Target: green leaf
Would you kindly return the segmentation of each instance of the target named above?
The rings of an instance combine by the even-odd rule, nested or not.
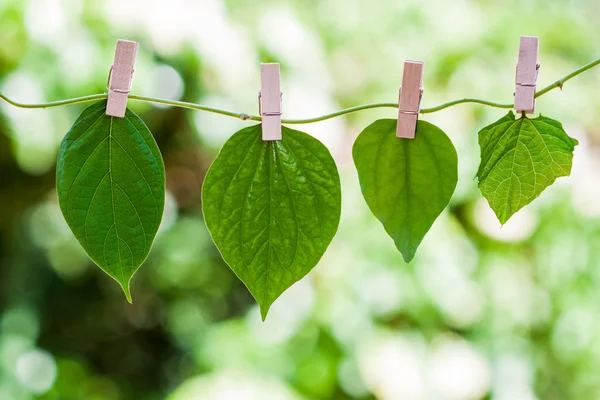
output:
[[[202,197],[205,221],[215,243],[227,263],[248,288],[260,306],[263,321],[273,302],[289,287],[308,273],[319,261],[337,231],[341,210],[341,191],[337,168],[327,148],[317,140],[302,132],[283,127],[281,141],[262,141],[262,128],[260,124],[240,130],[229,139],[210,168],[204,181]]]
[[[542,116],[532,119],[524,117],[516,119],[512,111],[496,122],[482,129],[479,133],[479,143],[481,150],[481,162],[477,175],[481,192],[488,201],[502,225],[516,212],[539,196],[545,188],[549,186],[559,177],[570,175],[574,147],[578,142],[568,136],[559,122]]]
[[[403,139],[396,137],[396,119],[383,119],[374,122],[361,132],[353,146],[353,158],[357,169],[362,192],[369,207],[373,213],[382,223],[387,233],[391,236],[406,262],[412,260],[421,241],[436,219],[448,204],[457,183],[457,153],[452,143],[445,133],[437,127],[427,122],[418,120],[415,139]]]
[[[141,119],[128,109],[123,119],[105,115],[106,101],[101,101],[85,109],[62,141],[57,164],[57,189],[60,207],[67,222],[77,239],[93,261],[120,284],[127,298],[131,302],[129,286],[130,279],[147,257],[162,219],[165,194],[165,173],[161,155],[152,135]]]

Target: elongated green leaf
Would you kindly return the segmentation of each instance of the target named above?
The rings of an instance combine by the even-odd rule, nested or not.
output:
[[[203,187],[203,210],[207,226],[216,245],[227,263],[248,288],[260,306],[263,321],[273,302],[289,287],[304,276],[316,265],[336,233],[341,213],[341,193],[339,177],[334,161],[326,147],[316,139],[304,133],[284,127],[281,141],[263,141],[261,137],[261,124],[240,130],[229,139],[208,171]]]
[[[488,201],[502,225],[516,212],[539,196],[545,188],[549,186],[559,177],[570,175],[574,147],[578,142],[568,136],[559,122],[542,116],[532,119],[524,117],[516,119],[512,111],[496,122],[482,129],[479,133],[479,143],[481,151],[481,162],[477,175],[481,192]]]
[[[57,164],[57,192],[62,213],[75,236],[93,261],[120,284],[127,298],[131,302],[129,284],[131,277],[148,256],[163,215],[165,192],[165,173],[161,155],[152,135],[141,119],[128,109],[124,118],[105,116],[106,101],[101,101],[85,109],[62,141]]]
[[[411,261],[421,241],[436,219],[448,204],[457,183],[457,153],[451,141],[442,130],[429,123],[418,120],[415,139],[401,139],[396,137],[396,119],[383,119],[374,122],[361,132],[353,147],[353,158],[357,169],[362,192],[369,207],[373,213],[382,223],[387,233],[391,236],[406,262]]]

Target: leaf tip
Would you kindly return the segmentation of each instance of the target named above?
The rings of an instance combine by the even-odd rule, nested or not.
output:
[[[497,218],[501,225],[501,229],[505,225],[514,213],[505,212],[501,213],[496,213],[495,211],[497,210],[494,210],[495,213]]]
[[[415,251],[412,251],[408,252],[401,252],[403,258],[406,263],[410,263],[414,257],[415,255]]]
[[[124,293],[128,302],[131,304],[133,303],[132,301],[132,297],[130,291],[129,282],[125,283],[123,283],[119,282]]]
[[[270,305],[260,305],[260,310],[262,322],[264,322],[266,319],[267,314],[270,308]]]

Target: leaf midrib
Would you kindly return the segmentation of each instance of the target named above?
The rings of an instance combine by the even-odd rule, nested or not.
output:
[[[114,117],[110,116],[109,135],[109,146],[108,169],[109,179],[111,186],[111,197],[113,220],[117,241],[117,252],[119,256],[119,263],[121,274],[121,281],[125,283],[123,264],[121,256],[120,236],[119,236],[116,218],[114,196],[113,182],[112,173],[112,141],[113,137],[112,134],[113,128],[112,124],[113,124]],[[133,252],[132,255],[133,258]]]
[[[411,206],[410,183],[411,182],[410,175],[410,158],[408,149],[408,145],[406,143],[402,145],[404,151],[405,157],[406,181],[405,187],[407,199],[407,216],[409,233],[408,236],[408,251],[412,253],[412,235],[411,212]],[[410,140],[408,139],[400,138],[399,140]]]
[[[400,203],[402,196],[403,191],[407,198],[407,216],[403,219],[409,221],[409,233],[410,231],[410,189],[409,191],[410,183],[410,179],[408,175],[408,166],[410,162],[408,159],[407,152],[405,144],[401,144],[405,157],[406,182],[405,183],[404,190],[397,193],[396,198],[398,203]],[[381,214],[380,210],[383,208],[379,200],[385,198],[385,194],[382,195],[380,181],[377,177],[382,175],[380,171],[381,163],[375,163],[374,173],[375,175],[373,179],[376,188],[377,214],[378,219]],[[383,135],[381,140],[378,140],[376,155],[375,160],[381,160],[381,152],[386,142],[387,136],[390,136],[392,140],[402,140],[395,137],[395,127],[390,127],[387,132]],[[412,241],[410,233],[408,238],[409,248],[412,246]],[[393,215],[398,212],[399,208],[396,208],[392,210]],[[384,225],[386,231],[389,229],[385,223]]]

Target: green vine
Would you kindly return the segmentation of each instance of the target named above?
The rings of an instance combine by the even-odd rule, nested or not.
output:
[[[188,102],[133,95],[129,95],[129,100],[166,105],[183,108],[214,113],[244,120],[259,121],[263,120],[260,116],[229,111]],[[373,103],[348,108],[335,112],[316,117],[303,119],[283,119],[282,122],[286,124],[305,124],[323,121],[340,116],[364,110],[379,108],[398,108],[398,103]],[[45,103],[31,104],[20,103],[12,100],[0,91],[0,98],[12,105],[21,108],[47,108],[59,106],[89,102],[106,99],[108,95],[103,93]],[[465,103],[474,103],[496,108],[509,109],[513,108],[514,104],[504,103],[500,103],[484,100],[472,98],[463,98],[444,103],[434,107],[424,108],[420,110],[420,114],[427,114],[439,111],[452,106]],[[560,79],[536,92],[535,97],[537,98],[557,88],[562,88],[567,81],[584,72],[600,64],[600,58],[583,66]]]

